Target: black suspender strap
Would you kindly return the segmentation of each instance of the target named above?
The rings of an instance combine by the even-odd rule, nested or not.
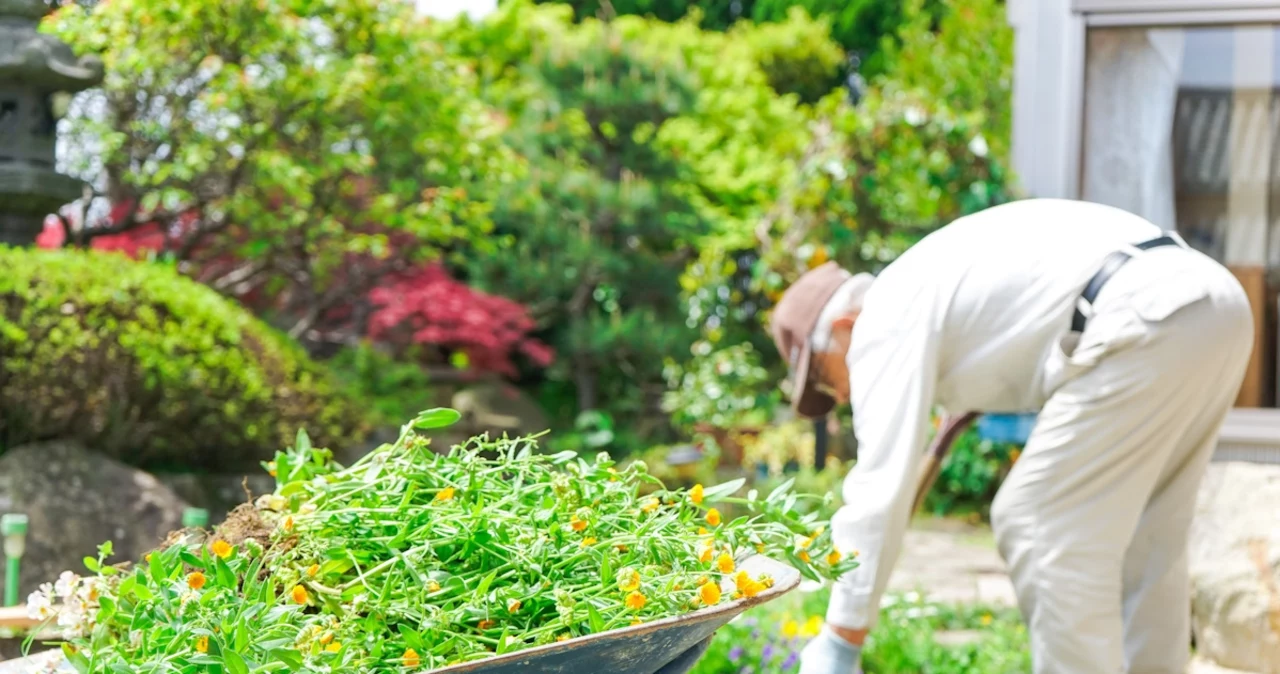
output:
[[[1071,327],[1072,332],[1083,333],[1088,317],[1083,309],[1088,309],[1091,315],[1093,304],[1104,285],[1132,256],[1130,252],[1119,250],[1112,253],[1105,258],[1100,268],[1085,286],[1072,316]],[[1133,245],[1140,252],[1163,246],[1186,246],[1180,239],[1173,235],[1167,235]]]

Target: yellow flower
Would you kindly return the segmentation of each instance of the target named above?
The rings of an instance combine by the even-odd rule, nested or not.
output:
[[[630,625],[633,626],[641,625],[644,622],[638,617],[632,619]]]
[[[641,510],[646,513],[650,513],[659,508],[660,504],[659,500],[654,497],[647,497],[642,503]]]
[[[483,630],[487,630],[495,626],[497,622],[487,619],[483,619],[478,624],[478,629]]]
[[[989,626],[992,624],[993,620],[992,616],[989,614],[984,614],[981,618],[981,624],[984,626]]]
[[[411,668],[418,668],[421,664],[421,660],[419,655],[413,648],[407,648],[402,655],[401,662],[404,667]]]
[[[308,600],[308,595],[306,589],[301,585],[295,585],[291,591],[291,598],[294,603],[299,604],[306,604]]]
[[[710,508],[706,514],[706,520],[712,527],[718,526],[721,522],[721,513],[715,508]]]
[[[811,559],[809,553],[805,550],[801,550],[797,556],[802,562],[806,563],[810,563]]]
[[[647,598],[641,593],[637,591],[633,591],[627,595],[625,602],[626,608],[633,610],[639,610],[643,609],[647,602]]]
[[[438,592],[441,588],[440,584],[434,580],[428,580],[427,584],[427,588],[429,592]]]
[[[341,650],[341,646],[340,642],[335,641],[326,645],[325,651],[331,653],[336,653]]]
[[[331,631],[326,631],[319,637],[319,642],[322,644],[328,644],[334,640],[335,634]]]
[[[618,480],[616,468],[611,467],[607,469],[610,475],[609,480],[611,482],[615,482]]]
[[[150,563],[152,558],[152,553],[148,553],[144,556],[144,560],[148,563]]]
[[[570,524],[573,531],[577,532],[581,532],[587,528],[589,522],[579,519],[576,514],[571,517]]]
[[[708,606],[712,606],[718,604],[721,599],[721,589],[717,583],[707,582],[700,586],[698,591],[699,597],[703,603]]]
[[[617,544],[615,547],[618,552],[625,553],[629,551],[629,547],[625,544]]]
[[[455,493],[455,487],[446,487],[436,494],[434,500],[441,502],[453,500]]]
[[[707,529],[704,527],[699,527],[698,532],[699,535],[705,536],[710,534],[711,532]]]
[[[841,560],[841,555],[838,550],[834,550],[830,553],[829,553],[826,559],[828,565],[833,566],[837,565]]]
[[[233,551],[233,547],[228,542],[219,539],[213,542],[211,546],[211,551],[220,558],[226,559],[232,555]]]
[[[754,597],[765,589],[763,583],[751,578],[749,574],[745,571],[739,571],[735,579],[735,586],[738,592],[747,597]]]
[[[784,622],[781,631],[784,638],[789,639],[795,638],[799,633],[800,630],[799,625],[794,619],[789,619]]]
[[[283,523],[283,527],[285,531],[291,531],[294,526],[294,522],[293,517],[290,515],[285,518]]]
[[[597,543],[597,539],[593,537],[588,536],[581,541],[580,544],[581,547],[585,547],[593,545]]]
[[[306,574],[311,577],[317,576],[321,567],[317,564],[313,564],[306,569]]]
[[[556,642],[563,642],[568,641],[571,637],[567,634],[563,634],[556,637]]]
[[[507,607],[509,613],[515,613],[519,611],[522,605],[521,601],[517,599],[512,599],[514,600],[509,601]]]
[[[821,618],[816,616],[810,616],[801,629],[801,636],[805,638],[812,638],[817,636],[821,631],[823,622]]]
[[[196,640],[195,648],[198,652],[203,653],[207,653],[209,648],[209,638],[206,636],[201,636]]]
[[[276,463],[273,461],[267,463],[267,471],[270,476],[275,477],[277,476],[277,468]]]
[[[702,484],[695,484],[689,493],[690,499],[694,504],[701,504],[704,500],[704,488]]]
[[[638,590],[641,583],[640,573],[634,569],[628,567],[620,570],[618,573],[617,581],[619,589],[624,592],[633,592]]]
[[[755,547],[757,553],[763,554],[765,551],[765,547],[764,543],[758,543]]]
[[[723,573],[732,573],[736,567],[733,559],[730,555],[722,553],[717,560],[717,568]]]
[[[198,590],[204,587],[207,581],[206,577],[202,572],[197,571],[188,575],[186,581],[188,585],[191,589]]]
[[[714,557],[714,549],[713,545],[705,541],[701,544],[698,558],[701,563],[710,563]]]

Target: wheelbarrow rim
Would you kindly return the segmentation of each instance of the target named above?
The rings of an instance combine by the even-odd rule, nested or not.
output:
[[[695,611],[636,625],[581,636],[561,641],[427,671],[423,674],[462,674],[507,664],[512,664],[535,657],[571,650],[596,639],[643,635],[683,624],[697,622],[711,615],[735,615],[778,598],[798,587],[801,580],[799,573],[792,567],[762,555],[753,555],[741,563],[740,568],[753,574],[770,573],[774,578],[774,585],[754,597],[744,597]],[[723,589],[727,582],[721,582]]]

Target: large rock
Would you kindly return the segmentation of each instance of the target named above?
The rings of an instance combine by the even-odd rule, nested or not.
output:
[[[69,442],[49,442],[13,448],[0,457],[0,513],[19,512],[27,514],[29,522],[26,551],[21,563],[21,588],[24,596],[43,582],[53,581],[64,569],[84,573],[83,557],[96,555],[97,546],[107,539],[113,542],[116,560],[136,560],[163,541],[170,532],[180,528],[182,513],[187,504],[154,477]]]
[[[488,381],[475,384],[454,394],[451,406],[462,414],[462,419],[454,428],[460,433],[464,433],[468,436],[487,432],[492,436],[508,435],[517,436],[541,432],[548,428],[546,416],[538,403],[512,385],[498,381]]]
[[[1198,654],[1221,666],[1263,674],[1280,674],[1280,466],[1239,463],[1212,463],[1200,491],[1196,517],[1191,530],[1190,561],[1193,590],[1193,619]]]

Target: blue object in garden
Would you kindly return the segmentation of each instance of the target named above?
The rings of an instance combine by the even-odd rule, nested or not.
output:
[[[988,414],[980,417],[977,423],[977,431],[980,438],[994,442],[1021,445],[1025,445],[1034,426],[1037,418],[1037,414]]]

